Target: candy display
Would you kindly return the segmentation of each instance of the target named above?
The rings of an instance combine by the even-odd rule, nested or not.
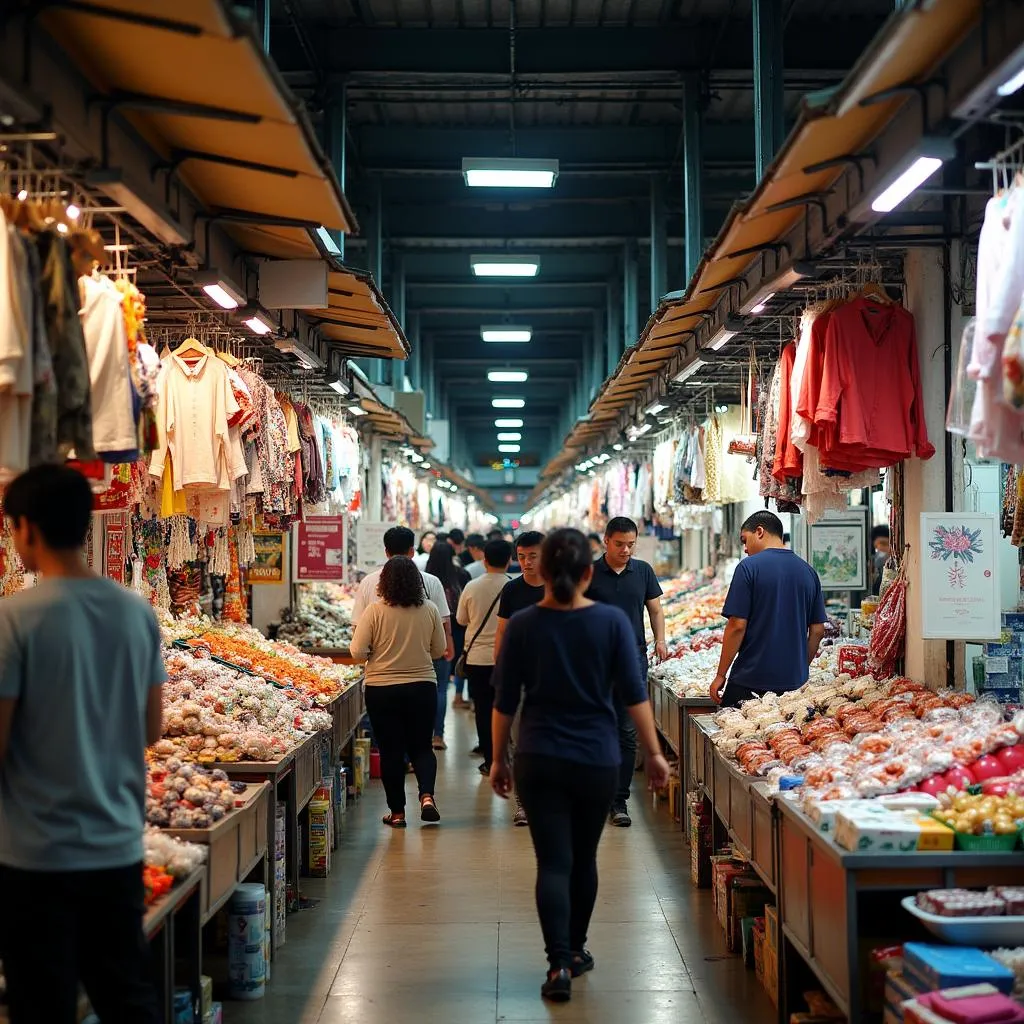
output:
[[[352,632],[351,615],[354,599],[354,590],[337,584],[307,584],[299,588],[299,594],[295,608],[281,610],[281,622],[275,635],[278,641],[288,641],[301,649],[327,648],[332,649],[347,648],[351,641]]]
[[[150,749],[155,758],[205,763],[276,760],[311,734],[331,726],[331,715],[316,709],[312,699],[299,690],[278,687],[259,677],[247,675],[204,657],[184,652],[168,652],[165,661],[170,678],[164,686],[164,721],[165,737]]]
[[[147,826],[143,834],[144,861],[147,866],[163,868],[173,879],[184,879],[205,863],[207,858],[207,847],[199,844],[188,842],[167,834],[157,827]]]
[[[679,697],[707,697],[710,679],[714,676],[720,657],[723,629],[706,630],[671,643],[669,658],[652,666],[649,673],[650,681],[661,684]]]
[[[178,757],[170,756],[161,761],[153,760],[147,768],[146,820],[151,825],[181,829],[206,828],[225,817],[233,807],[235,792],[245,792],[245,783],[231,783],[222,770],[207,771],[199,766],[182,762]],[[163,741],[152,748],[157,753]]]
[[[1002,916],[1016,916],[1024,914],[1024,887],[993,886],[984,892],[960,888],[930,890],[919,893],[916,898],[917,905],[927,912],[941,916],[958,917]]]

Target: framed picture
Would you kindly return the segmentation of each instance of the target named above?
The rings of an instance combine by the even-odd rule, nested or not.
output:
[[[1001,633],[1001,607],[999,578],[998,523],[996,514],[951,512],[921,513],[921,565],[920,594],[922,610],[922,638],[989,641],[999,638]]]
[[[808,562],[816,571],[821,581],[822,589],[828,591],[864,591],[868,587],[867,568],[866,518],[863,510],[855,511],[851,509],[810,526],[808,530]]]

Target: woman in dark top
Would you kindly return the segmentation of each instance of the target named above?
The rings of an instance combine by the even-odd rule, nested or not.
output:
[[[514,769],[516,786],[527,815],[538,864],[536,898],[550,969],[541,990],[543,998],[561,1002],[571,997],[571,979],[594,968],[594,959],[584,946],[597,892],[597,846],[616,789],[620,757],[613,687],[627,707],[646,750],[661,751],[631,628],[623,612],[612,606],[597,604],[583,597],[591,582],[593,561],[589,541],[580,531],[565,529],[549,534],[542,547],[541,570],[546,594],[541,602],[512,616],[506,627],[493,680],[496,692],[493,720],[492,785],[498,795],[506,798],[513,784],[506,754],[512,721],[523,695],[523,706]],[[648,757],[647,771],[653,787],[667,786],[670,768],[658,752]]]
[[[449,608],[452,613],[451,626],[454,649],[454,658],[451,662],[439,660],[435,665],[437,682],[437,700],[433,744],[434,750],[446,750],[447,746],[444,738],[449,680],[453,664],[461,657],[465,639],[465,629],[456,623],[455,617],[462,591],[470,579],[468,572],[456,564],[454,548],[446,541],[438,540],[431,549],[424,571],[438,578],[444,589]]]

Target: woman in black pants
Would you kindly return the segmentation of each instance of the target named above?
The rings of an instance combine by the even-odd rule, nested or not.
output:
[[[538,864],[536,899],[550,968],[541,990],[543,998],[562,1002],[571,998],[571,979],[594,968],[594,959],[584,946],[598,887],[596,856],[598,844],[616,790],[620,757],[613,688],[626,706],[647,751],[660,750],[631,626],[621,610],[584,599],[592,577],[592,553],[586,536],[575,530],[557,530],[544,540],[540,572],[545,582],[545,596],[539,604],[513,615],[506,628],[496,670],[491,783],[498,795],[506,798],[513,783],[506,759],[510,729],[522,694],[523,704],[514,770],[516,786],[527,815]],[[648,757],[647,770],[653,786],[667,785],[670,768],[659,752]]]
[[[406,828],[405,797],[406,755],[413,767],[418,782],[422,821],[436,824],[440,819],[434,798],[437,763],[431,744],[438,693],[432,660],[443,656],[447,643],[438,608],[426,598],[421,572],[408,557],[392,557],[382,569],[378,586],[379,601],[368,606],[360,618],[351,643],[351,653],[355,662],[365,662],[365,700],[381,759],[381,775],[390,812],[382,822],[393,828]]]

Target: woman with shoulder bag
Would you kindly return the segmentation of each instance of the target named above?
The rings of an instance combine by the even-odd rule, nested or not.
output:
[[[494,640],[498,625],[498,619],[495,613],[503,589],[508,580],[507,571],[511,560],[512,546],[505,540],[491,540],[484,547],[485,574],[469,583],[461,594],[456,615],[457,621],[466,627],[467,645],[461,661],[465,663],[463,671],[469,683],[471,699],[474,703],[479,748],[484,760],[478,769],[482,775],[489,776],[492,762],[492,738],[491,721],[494,693],[490,678],[494,668]]]

